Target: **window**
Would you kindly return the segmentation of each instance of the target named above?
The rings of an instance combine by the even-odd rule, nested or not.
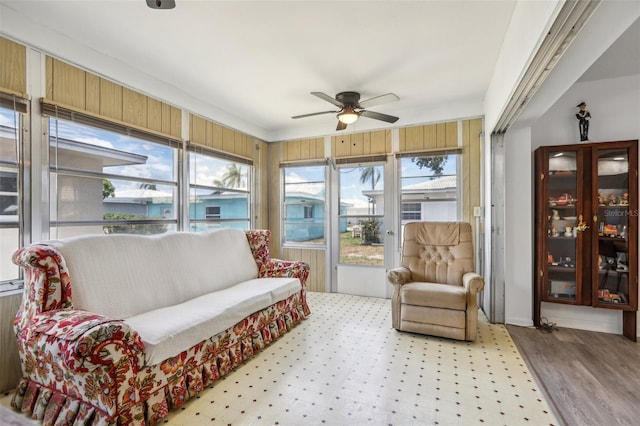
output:
[[[307,220],[312,220],[313,218],[313,206],[309,205],[305,205],[304,208],[304,219]]]
[[[253,167],[247,160],[205,151],[200,148],[193,147],[189,152],[189,231],[196,232],[223,227],[243,229],[250,229],[250,206],[251,194],[249,189],[252,176]]]
[[[326,188],[325,181],[326,166],[307,166],[298,165],[282,167],[284,200],[283,209],[283,242],[308,245],[325,244],[325,192]]]
[[[459,192],[457,183],[458,179],[457,174],[458,154],[414,156],[400,158],[401,188],[401,201],[402,225],[410,221],[456,221],[458,217]]]
[[[205,218],[208,219],[221,219],[220,208],[219,206],[208,206],[210,207],[206,207]]]
[[[166,144],[78,123],[50,117],[50,218],[52,239],[84,234],[115,233],[155,234],[177,229],[176,209],[178,196],[178,145],[167,140]]]
[[[402,203],[402,222],[411,221],[421,221],[421,203]]]
[[[22,194],[23,177],[19,159],[24,156],[22,152],[22,146],[23,142],[20,131],[23,127],[24,114],[11,106],[12,102],[8,101],[0,106],[0,282],[6,283],[0,286],[0,291],[11,290],[16,287],[8,283],[21,278],[21,270],[11,262],[11,255],[21,247],[24,233],[24,226],[22,214],[24,206],[21,206]]]

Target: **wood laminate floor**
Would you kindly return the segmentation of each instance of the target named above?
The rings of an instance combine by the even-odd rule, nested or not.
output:
[[[619,335],[564,328],[549,332],[536,329],[513,326],[506,326],[518,349],[555,412],[559,421],[571,426],[585,425],[640,425],[640,343],[635,343]]]

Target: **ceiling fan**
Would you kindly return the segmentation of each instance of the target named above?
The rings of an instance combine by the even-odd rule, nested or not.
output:
[[[334,98],[321,92],[311,92],[311,94],[332,104],[341,109],[337,111],[332,110],[294,116],[291,118],[295,119],[331,113],[337,113],[338,122],[336,130],[344,130],[350,124],[354,123],[360,116],[380,120],[391,123],[395,123],[399,118],[391,115],[365,110],[365,108],[393,101],[399,100],[398,96],[392,93],[389,93],[360,101],[360,94],[352,91],[339,92]]]

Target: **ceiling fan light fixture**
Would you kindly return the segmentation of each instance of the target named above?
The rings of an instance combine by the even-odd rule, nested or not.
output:
[[[156,9],[171,9],[175,8],[175,0],[146,0],[147,5],[149,8]]]
[[[343,112],[342,112],[337,115],[339,121],[345,124],[351,124],[355,122],[358,118],[359,114],[352,110],[347,110]]]

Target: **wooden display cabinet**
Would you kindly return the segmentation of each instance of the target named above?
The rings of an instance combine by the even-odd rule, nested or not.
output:
[[[622,310],[623,335],[635,342],[637,338],[638,280],[638,141],[625,141],[541,147],[535,151],[536,171],[535,203],[536,207],[535,291],[534,324],[540,326],[541,302],[591,306],[598,308]]]

